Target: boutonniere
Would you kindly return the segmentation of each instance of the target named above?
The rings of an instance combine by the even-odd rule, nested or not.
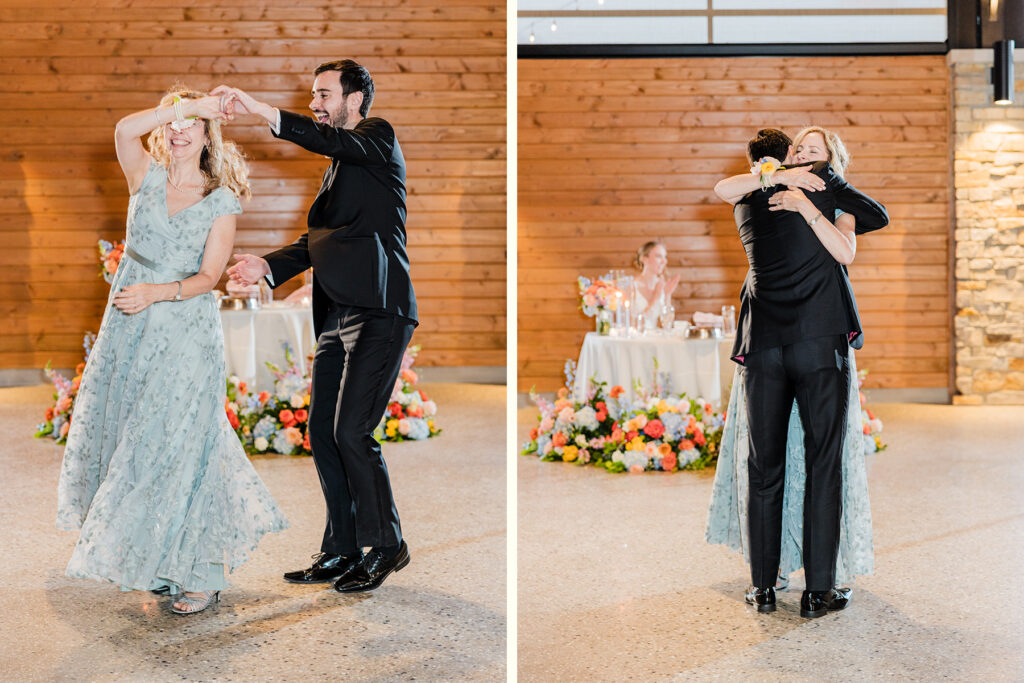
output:
[[[767,190],[769,187],[773,187],[772,176],[776,171],[786,169],[777,159],[770,157],[763,157],[754,164],[750,169],[752,174],[759,176],[761,185],[763,190]]]

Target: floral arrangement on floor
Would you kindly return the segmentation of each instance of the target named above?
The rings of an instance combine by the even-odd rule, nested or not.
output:
[[[655,380],[653,391],[646,393],[638,382],[635,388],[638,398],[629,401],[622,386],[614,386],[605,394],[606,383],[590,381],[587,399],[580,403],[569,398],[573,370],[571,360],[567,365],[567,386],[560,389],[553,403],[531,392],[531,397],[540,409],[539,424],[530,431],[530,441],[524,445],[522,454],[539,456],[542,460],[572,462],[580,465],[593,464],[612,472],[700,470],[717,461],[725,417],[716,413],[703,399],[691,400],[684,395],[670,396],[660,389],[664,384]]]
[[[49,361],[44,370],[47,376],[53,383],[55,388],[54,399],[54,405],[46,409],[44,416],[44,421],[37,426],[35,438],[52,437],[59,444],[65,444],[70,425],[74,402],[88,358],[96,338],[95,334],[87,332],[83,341],[85,356],[82,362],[75,368],[75,376],[70,380],[52,369]]]
[[[862,420],[863,438],[865,453],[869,454],[884,450],[888,447],[881,439],[880,434],[883,429],[883,422],[866,406],[867,400],[865,395],[861,389],[859,396]],[[868,371],[862,368],[858,373],[858,387],[862,387]]]
[[[100,266],[100,273],[103,278],[109,285],[112,281],[124,252],[125,242],[121,241],[112,243],[101,239],[98,243]]]
[[[311,455],[308,424],[311,380],[309,374],[301,369],[290,347],[285,345],[286,368],[282,369],[272,364],[267,364],[274,377],[273,391],[255,391],[236,376],[228,377],[225,407],[228,420],[248,453],[274,453],[288,455]],[[418,378],[412,367],[420,347],[415,346],[406,350],[399,377],[395,385],[387,411],[373,434],[378,441],[422,440],[441,434],[432,418],[437,412],[436,404],[421,390],[414,388]]]

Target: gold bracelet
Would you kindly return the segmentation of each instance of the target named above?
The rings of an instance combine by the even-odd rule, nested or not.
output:
[[[173,300],[178,302],[182,301],[181,294],[182,286],[182,282],[179,280],[175,281],[178,285],[178,290]]]

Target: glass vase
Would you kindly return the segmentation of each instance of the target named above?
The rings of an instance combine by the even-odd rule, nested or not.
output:
[[[596,331],[600,335],[605,336],[609,335],[611,330],[613,317],[610,310],[603,308],[599,308],[595,316]]]

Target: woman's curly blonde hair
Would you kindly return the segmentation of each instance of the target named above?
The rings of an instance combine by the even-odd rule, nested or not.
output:
[[[223,139],[220,120],[203,120],[205,131],[209,142],[203,149],[200,159],[200,168],[206,179],[205,195],[220,187],[226,187],[240,198],[251,198],[251,191],[248,183],[249,167],[239,146],[232,141]],[[171,160],[165,134],[165,126],[159,126],[149,136],[147,142],[151,157],[166,168]],[[172,105],[175,97],[183,99],[200,99],[208,94],[191,90],[179,84],[175,84],[161,100],[159,106],[163,107]]]

